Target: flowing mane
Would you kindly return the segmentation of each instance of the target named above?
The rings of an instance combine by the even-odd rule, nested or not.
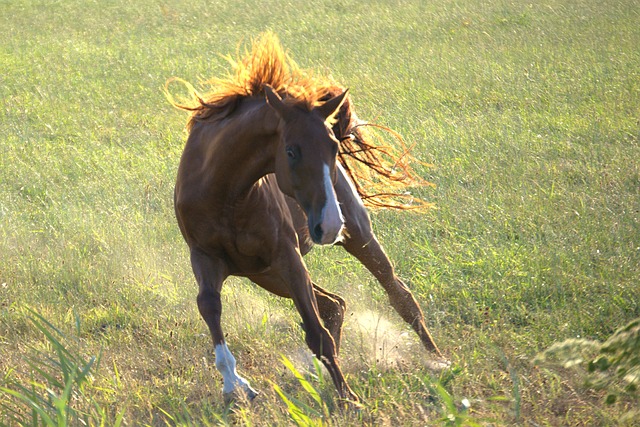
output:
[[[234,60],[231,56],[226,57],[234,71],[225,78],[214,78],[204,83],[211,89],[205,94],[198,93],[190,83],[178,78],[169,79],[165,88],[165,93],[170,102],[176,107],[190,112],[186,129],[191,130],[196,123],[220,120],[231,115],[243,99],[256,96],[265,96],[264,86],[269,85],[289,103],[308,110],[343,92],[344,88],[327,78],[316,77],[310,71],[301,69],[283,48],[277,36],[270,32],[266,32],[253,42],[252,47],[240,60]],[[340,143],[338,159],[353,182],[358,193],[366,205],[373,208],[386,208],[422,210],[431,206],[428,202],[412,196],[407,190],[411,187],[418,187],[432,184],[417,176],[410,165],[413,160],[400,135],[386,127],[360,121],[356,115],[351,100],[348,96],[334,119],[333,130]],[[178,102],[169,92],[168,86],[175,81],[183,83],[191,93],[192,99]],[[393,136],[399,146],[385,145],[374,145],[370,140],[383,141],[378,132],[368,132],[371,128],[380,129]]]

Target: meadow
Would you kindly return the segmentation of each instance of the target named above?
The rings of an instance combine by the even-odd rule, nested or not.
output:
[[[640,315],[640,3],[636,0],[549,0],[541,3],[516,0],[379,0],[373,1],[139,0],[73,1],[1,0],[0,9],[0,391],[0,425],[16,425],[38,412],[6,390],[64,395],[56,386],[44,387],[74,358],[81,368],[91,356],[99,356],[85,382],[67,396],[69,405],[87,414],[100,413],[90,423],[109,425],[368,425],[633,425],[639,397],[614,383],[617,400],[604,403],[611,391],[588,386],[583,365],[534,364],[535,357],[555,343],[571,338],[602,341]],[[315,281],[348,300],[340,362],[351,385],[365,403],[360,412],[338,410],[333,385],[309,356],[292,302],[274,297],[241,278],[227,281],[223,291],[223,323],[240,370],[262,394],[252,403],[225,408],[209,335],[195,304],[197,288],[173,213],[172,189],[184,140],[186,115],[171,106],[163,93],[165,82],[176,75],[203,89],[202,82],[229,70],[224,54],[234,57],[264,30],[274,30],[297,63],[348,86],[360,118],[394,128],[412,146],[418,172],[436,186],[412,189],[414,194],[436,204],[427,214],[384,210],[372,212],[373,227],[399,272],[423,307],[431,333],[453,367],[434,373],[417,338],[389,307],[384,292],[369,273],[340,248],[316,248],[306,259]],[[304,416],[292,417],[291,407],[301,409]]]

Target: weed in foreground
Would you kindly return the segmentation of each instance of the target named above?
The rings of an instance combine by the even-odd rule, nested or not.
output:
[[[622,396],[635,403],[620,417],[620,421],[630,420],[640,415],[638,387],[640,383],[640,317],[621,327],[604,342],[582,339],[570,339],[553,345],[535,358],[538,364],[545,363],[549,364],[560,363],[564,368],[581,367],[584,371],[584,379],[586,387],[606,391],[605,405],[614,405]]]
[[[30,321],[46,338],[48,346],[51,351],[47,352],[33,349],[34,355],[26,357],[26,362],[32,370],[31,379],[27,384],[22,384],[11,378],[11,371],[6,375],[0,388],[0,408],[3,414],[0,420],[0,425],[42,426],[97,425],[110,425],[118,427],[123,423],[124,410],[113,417],[110,411],[96,403],[87,392],[91,387],[94,374],[100,365],[100,354],[88,357],[82,356],[80,342],[75,338],[67,335],[53,325],[38,313],[31,311]],[[79,330],[79,319],[76,317],[76,326]]]
[[[310,398],[313,403],[309,404],[287,395],[277,384],[272,383],[273,388],[286,405],[291,420],[299,427],[314,427],[332,425],[331,414],[333,406],[324,400],[318,391],[296,368],[288,358],[282,355],[282,362],[289,371],[293,374]],[[460,372],[460,368],[455,367],[449,375],[444,375],[441,379],[425,385],[434,396],[433,404],[437,406],[437,411],[441,416],[433,421],[433,425],[440,425],[448,427],[458,427],[463,426],[474,427],[483,425],[483,420],[474,417],[469,411],[471,405],[468,399],[461,399],[458,404],[456,399],[446,388],[447,384]],[[316,373],[311,376],[323,384],[322,368],[318,360],[313,358]],[[355,411],[362,422],[362,411],[366,411],[366,405]]]

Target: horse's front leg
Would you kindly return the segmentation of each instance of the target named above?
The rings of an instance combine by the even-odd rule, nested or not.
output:
[[[396,276],[393,266],[373,233],[369,216],[354,188],[340,167],[335,189],[345,220],[346,231],[344,240],[341,244],[350,253],[354,256],[373,274],[383,287],[388,295],[391,305],[400,315],[415,331],[426,349],[433,352],[442,357],[440,352],[425,324],[423,312],[407,286]]]
[[[314,355],[319,358],[329,372],[340,397],[342,399],[355,403],[359,402],[359,398],[349,387],[339,366],[337,354],[337,347],[332,335],[322,324],[316,295],[319,295],[328,310],[324,313],[334,312],[338,317],[329,321],[330,325],[335,324],[337,330],[341,328],[343,307],[339,300],[335,300],[332,295],[318,287],[314,286],[300,254],[295,248],[291,247],[290,249],[286,249],[275,259],[279,260],[272,267],[268,274],[258,275],[250,278],[257,284],[279,295],[291,297],[302,319],[306,343]]]
[[[335,341],[329,331],[321,324],[316,300],[311,282],[305,269],[305,276],[298,278],[303,280],[293,282],[292,297],[297,308],[302,318],[304,328],[306,335],[305,340],[311,351],[318,357],[325,366],[329,372],[340,397],[341,398],[355,403],[359,402],[359,398],[351,389],[347,383],[341,370],[338,363],[337,348]]]
[[[430,333],[425,324],[423,312],[409,289],[394,273],[394,269],[375,236],[371,235],[367,239],[349,238],[342,243],[346,250],[360,260],[382,285],[388,295],[391,305],[400,315],[415,331],[426,349],[442,356]]]
[[[199,290],[197,301],[199,311],[209,328],[213,341],[215,353],[215,361],[216,367],[223,377],[223,393],[225,404],[229,403],[237,397],[243,397],[251,400],[259,394],[250,386],[248,381],[238,374],[236,368],[236,361],[225,341],[221,325],[221,316],[222,308],[220,291],[226,275],[225,264],[197,249],[191,249],[191,261],[194,274],[199,285]]]

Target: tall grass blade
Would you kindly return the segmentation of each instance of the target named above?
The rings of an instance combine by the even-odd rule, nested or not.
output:
[[[303,410],[290,399],[286,395],[277,384],[271,383],[273,387],[276,392],[287,406],[289,414],[294,422],[300,427],[307,427],[324,426],[323,422],[320,420],[314,420],[307,415]]]
[[[0,392],[1,392],[14,397],[22,401],[30,407],[41,419],[45,426],[50,427],[58,425],[47,413],[45,410],[36,403],[31,398],[11,389],[0,387]],[[37,421],[37,418],[34,418],[34,421]],[[40,424],[35,422],[34,425]]]
[[[294,375],[300,384],[305,390],[320,406],[324,406],[324,403],[321,397],[317,391],[302,375],[294,366],[290,360],[286,356],[282,355],[281,358],[282,362]]]

